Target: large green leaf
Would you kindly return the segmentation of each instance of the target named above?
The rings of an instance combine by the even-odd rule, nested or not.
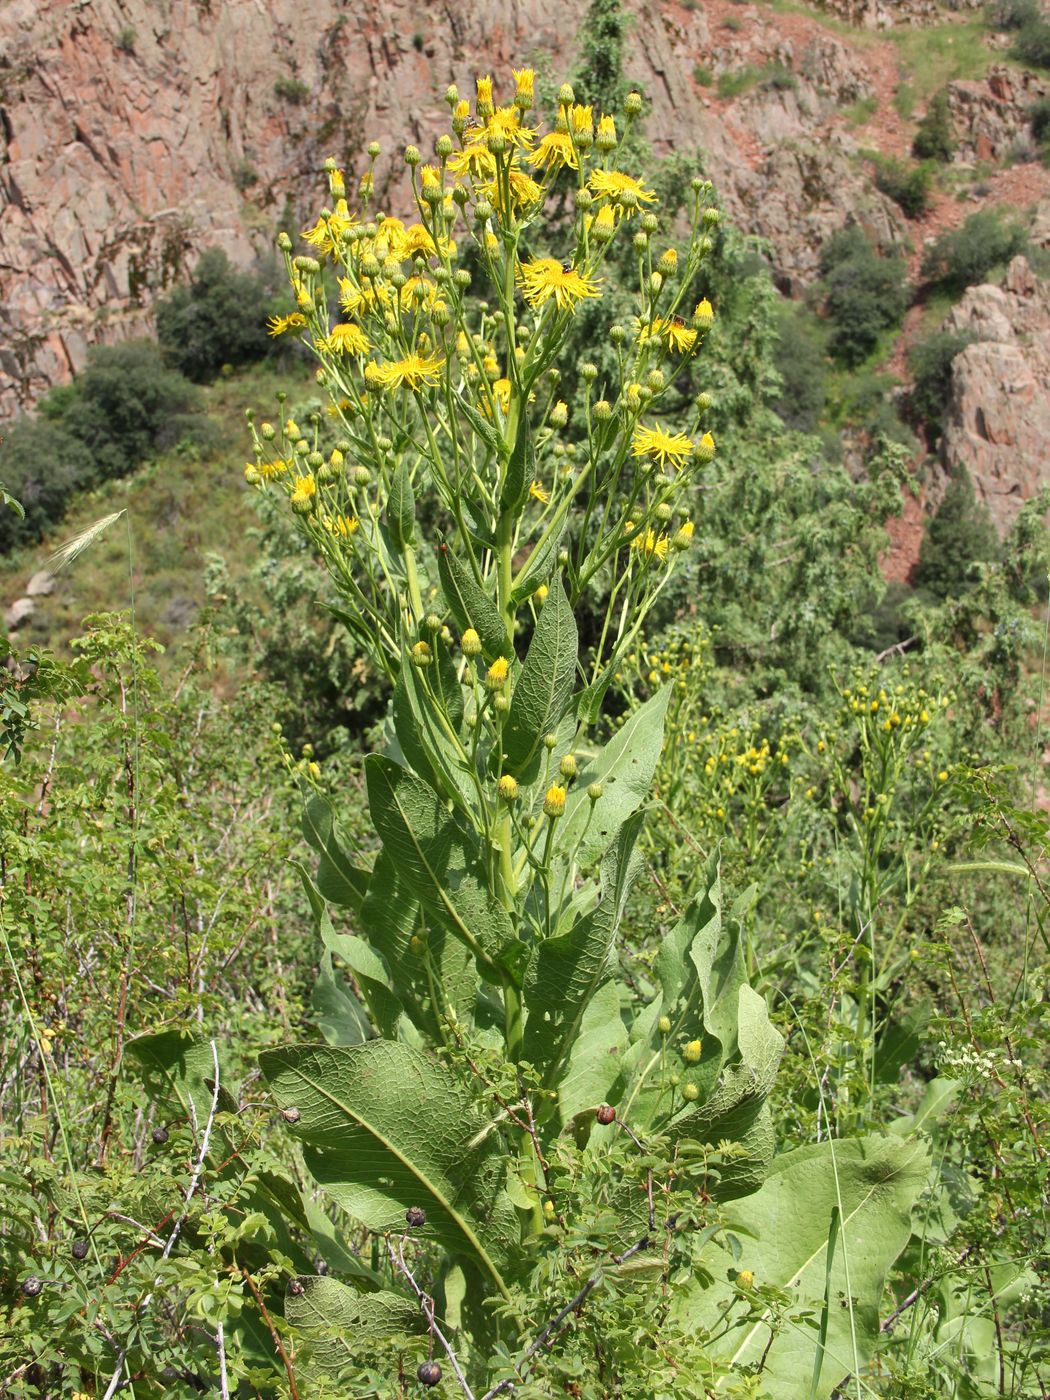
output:
[[[579,842],[578,864],[586,866],[597,860],[614,838],[622,824],[647,798],[662,747],[664,720],[671,689],[666,685],[630,716],[610,741],[594,758],[587,761],[569,793],[558,835],[559,850],[570,850]],[[588,786],[601,783],[602,795],[592,804],[588,794]]]
[[[560,580],[556,580],[541,611],[525,660],[515,683],[507,724],[503,730],[504,771],[518,775],[540,748],[544,736],[556,730],[570,703],[575,682],[578,651],[578,634],[574,616]]]
[[[512,660],[514,654],[504,621],[496,604],[490,596],[480,588],[471,572],[448,547],[443,545],[438,552],[438,568],[442,591],[453,618],[461,632],[473,627],[480,637],[485,657],[490,662],[500,654]]]
[[[515,937],[509,915],[488,890],[481,866],[480,851],[476,839],[450,815],[433,788],[403,767],[379,755],[370,755],[365,763],[370,815],[387,854],[397,863],[399,879],[409,881],[429,920],[457,936],[474,955],[480,967],[492,974],[499,954]]]
[[[329,902],[359,910],[368,883],[369,871],[352,860],[338,829],[337,819],[327,798],[314,794],[306,801],[303,817],[303,832],[306,840],[320,856],[316,882],[321,895]]]
[[[329,1045],[355,1045],[373,1037],[374,1032],[369,1017],[351,987],[334,972],[331,953],[326,950],[322,957],[319,970],[311,995],[311,1007],[314,1022]]]
[[[634,850],[643,815],[637,813],[624,823],[603,863],[600,899],[593,910],[579,918],[567,933],[540,943],[531,957],[524,977],[523,1000],[528,1012],[524,1038],[524,1057],[544,1072],[547,1084],[556,1083],[577,1037],[590,999],[611,974],[611,951],[617,925],[640,862]]]
[[[616,980],[609,980],[600,986],[586,1007],[576,1038],[570,1051],[569,1061],[558,1088],[560,1114],[564,1123],[586,1110],[592,1110],[604,1102],[616,1103],[620,1097],[619,1088],[624,1072],[624,1057],[628,1044],[628,1032],[621,1015],[620,988]]]
[[[326,1370],[338,1373],[351,1366],[361,1367],[370,1345],[382,1340],[396,1340],[425,1330],[419,1306],[412,1299],[387,1291],[359,1292],[329,1276],[299,1276],[285,1295],[285,1318],[300,1334],[305,1345],[305,1360]]]
[[[444,715],[435,714],[434,700],[425,692],[423,676],[406,654],[402,661],[401,673],[394,691],[392,710],[394,729],[401,752],[413,771],[424,778],[445,798],[470,801],[477,795],[469,771],[463,760],[463,745],[457,743],[463,712],[463,693],[447,650],[439,641],[436,646],[436,662],[427,674],[433,678],[433,688],[443,705]]]
[[[238,1103],[225,1084],[222,1057],[213,1051],[211,1043],[177,1031],[166,1031],[136,1037],[127,1043],[126,1055],[139,1069],[153,1101],[185,1114],[196,1136],[201,1137],[213,1107],[224,1112],[234,1111]],[[216,1092],[215,1078],[216,1059],[219,1064],[219,1081]]]
[[[415,500],[407,461],[402,458],[392,476],[387,499],[386,524],[391,538],[398,549],[403,549],[405,545],[411,545],[415,526]]]
[[[478,1134],[482,1126],[473,1096],[444,1070],[419,1051],[401,1043],[375,1040],[353,1048],[291,1047],[265,1052],[259,1061],[280,1107],[299,1110],[295,1128],[305,1145],[305,1163],[314,1177],[341,1206],[373,1232],[403,1230],[408,1207],[425,1208],[428,1221],[420,1236],[434,1241],[453,1254],[470,1258],[501,1294],[509,1296],[503,1273],[514,1253],[518,1219],[504,1189],[505,1151],[498,1133]]]
[[[763,1188],[738,1205],[724,1207],[725,1232],[706,1242],[699,1256],[699,1277],[676,1298],[673,1309],[684,1326],[721,1329],[721,1316],[734,1295],[727,1278],[742,1269],[752,1272],[756,1284],[786,1289],[795,1297],[783,1328],[771,1342],[768,1310],[743,1315],[739,1304],[734,1312],[742,1321],[717,1345],[735,1369],[763,1362],[762,1389],[777,1397],[807,1397],[820,1337],[817,1329],[830,1276],[826,1343],[814,1400],[826,1400],[845,1377],[867,1366],[879,1339],[879,1310],[887,1273],[911,1234],[911,1209],[926,1182],[929,1152],[920,1141],[876,1136],[853,1140],[827,1140],[778,1157]],[[829,1269],[828,1252],[833,1210],[839,1211],[838,1229]],[[813,1325],[791,1320],[792,1313],[809,1311]],[[739,1258],[730,1251],[728,1235],[738,1238]]]

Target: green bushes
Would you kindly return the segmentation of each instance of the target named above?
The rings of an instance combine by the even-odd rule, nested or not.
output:
[[[929,282],[953,292],[959,292],[984,280],[995,267],[1007,262],[1027,247],[1027,238],[1023,228],[997,210],[985,209],[971,215],[960,228],[945,232],[928,249],[922,261],[922,274]]]
[[[153,342],[141,341],[90,350],[87,366],[74,384],[54,390],[41,401],[39,417],[18,419],[11,427],[0,450],[0,479],[26,510],[24,521],[8,510],[0,513],[0,550],[6,552],[20,543],[38,539],[62,517],[71,494],[128,473],[153,452],[183,441],[207,447],[210,423],[202,414],[198,391],[181,374],[164,366],[159,347]]]
[[[157,334],[167,363],[194,382],[210,382],[225,364],[237,366],[264,359],[273,345],[266,332],[265,319],[273,300],[272,286],[263,275],[240,272],[232,267],[224,251],[216,248],[204,253],[197,264],[190,284],[177,287],[158,303],[156,311]]]
[[[974,585],[973,568],[974,563],[994,560],[999,554],[999,543],[986,507],[978,503],[971,478],[963,467],[953,477],[939,508],[928,524],[921,548],[915,579],[916,585],[942,600],[957,597]]]
[[[1050,140],[1050,97],[1044,97],[1035,102],[1028,110],[1029,123],[1033,138],[1041,145]]]
[[[856,225],[835,232],[822,251],[820,267],[826,315],[832,326],[828,347],[833,356],[847,366],[855,366],[862,362],[876,346],[880,333],[899,322],[908,304],[908,291],[903,260],[896,256],[881,257],[864,232]]]
[[[1010,54],[1021,62],[1043,69],[1050,69],[1050,20],[1042,17],[1029,21],[1020,28]]]
[[[896,202],[908,218],[919,218],[928,211],[932,192],[934,171],[932,163],[927,161],[917,164],[888,157],[875,157],[875,183],[877,188]]]
[[[909,369],[913,378],[913,385],[909,398],[912,415],[926,424],[928,440],[932,442],[941,432],[941,415],[950,391],[952,365],[958,354],[972,342],[973,337],[967,333],[938,331],[912,347],[908,356]]]
[[[778,308],[777,323],[779,338],[774,353],[774,363],[782,382],[780,394],[773,403],[774,409],[788,427],[804,432],[813,432],[817,427],[823,414],[827,395],[825,349],[819,323],[808,309],[795,303],[784,303]]]
[[[957,146],[957,140],[951,118],[947,90],[942,88],[931,98],[925,114],[918,124],[912,146],[912,154],[919,159],[948,163],[951,159]]]

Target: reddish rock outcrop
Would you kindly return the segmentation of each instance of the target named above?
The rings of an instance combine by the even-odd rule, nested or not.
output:
[[[965,465],[972,478],[979,498],[986,503],[1001,534],[1006,532],[1024,501],[1050,481],[1050,283],[1036,278],[1024,257],[1014,258],[1002,286],[985,285],[969,289],[944,323],[944,329],[972,334],[976,340],[956,357],[941,446],[942,461],[949,472]]]

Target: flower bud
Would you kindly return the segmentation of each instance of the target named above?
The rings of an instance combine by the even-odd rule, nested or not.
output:
[[[638,232],[633,235],[632,244],[635,251],[640,254],[644,254],[649,244],[649,238],[646,233]]]
[[[677,269],[678,257],[677,251],[673,247],[665,250],[658,261],[657,270],[665,277],[673,276]]]
[[[409,145],[405,149],[403,157],[405,164],[411,167],[416,167],[421,163],[422,159],[421,153],[417,147],[413,145]]]
[[[661,1036],[666,1036],[671,1031],[671,1021],[668,1016],[664,1015],[659,1018],[657,1024],[657,1028]]]
[[[543,1204],[543,1211],[544,1217],[548,1220],[554,1220],[556,1213],[556,1209],[553,1201],[548,1199]]]
[[[598,782],[592,782],[587,789],[587,796],[592,803],[597,802],[602,797],[604,789],[602,783]]]
[[[570,781],[577,776],[578,768],[576,757],[571,753],[565,755],[561,760],[559,767],[560,776]]]
[[[476,630],[472,628],[468,628],[463,634],[461,640],[461,647],[465,656],[474,657],[481,654],[482,648],[482,644],[479,635]]]
[[[690,546],[692,542],[694,531],[694,525],[692,521],[686,521],[678,530],[672,540],[672,547],[677,551],[681,552],[687,550]]]
[[[715,227],[721,222],[721,215],[720,210],[713,206],[705,209],[702,216],[702,220],[704,225],[709,228]]]
[[[581,213],[586,213],[592,208],[594,201],[593,195],[587,189],[580,189],[575,196],[575,206]]]
[[[602,399],[595,402],[592,408],[592,415],[597,422],[602,423],[609,421],[613,413],[612,405],[606,399]]]
[[[507,148],[507,142],[503,133],[497,130],[492,130],[487,134],[486,141],[487,148],[491,154],[496,156],[504,154]]]
[[[493,110],[493,82],[491,76],[476,78],[476,110],[478,115],[483,117],[491,115]]]
[[[590,383],[596,379],[598,374],[597,366],[590,362],[584,362],[579,366],[578,371],[580,376],[585,382]]]
[[[736,1278],[736,1282],[743,1288],[752,1288],[754,1284],[754,1275],[752,1271],[747,1269],[738,1271]]]
[[[711,394],[702,391],[695,398],[695,404],[698,414],[704,414],[713,406],[714,400]]]
[[[551,819],[555,819],[561,816],[565,811],[566,788],[557,784],[552,784],[547,791],[544,801],[543,808],[544,813]]]
[[[640,223],[640,227],[643,232],[650,236],[656,232],[658,228],[658,219],[656,215],[651,212],[647,212],[642,217]]]
[[[277,434],[272,424],[268,422],[262,422],[260,429],[260,434],[263,439],[267,441],[272,441]]]
[[[428,613],[424,620],[424,625],[428,631],[435,633],[439,631],[442,625],[440,617],[434,613]]]
[[[614,215],[611,207],[607,205],[598,211],[590,226],[590,237],[597,244],[605,244],[610,242],[615,235],[616,228]]]
[[[498,790],[500,798],[508,804],[513,804],[519,797],[519,786],[517,780],[511,775],[503,775],[498,781]]]
[[[710,302],[707,298],[703,298],[696,306],[694,312],[694,323],[699,327],[704,328],[708,326],[713,322],[714,314],[712,306]]]
[[[624,110],[626,115],[632,118],[640,114],[642,107],[642,99],[639,93],[635,92],[629,92],[626,96],[624,103]]]
[[[541,606],[546,600],[549,594],[549,587],[545,584],[540,584],[536,589],[533,596]]]
[[[509,711],[510,705],[510,699],[504,692],[499,692],[493,696],[493,705],[496,712],[500,714],[505,714]]]
[[[366,149],[370,160],[374,160],[378,158],[381,148],[378,141],[373,140],[369,142]]]
[[[651,273],[649,281],[650,289],[654,295],[659,293],[662,287],[664,278],[660,271],[656,270]]]
[[[277,245],[282,252],[290,252],[293,246],[292,240],[287,233],[282,231],[278,234],[277,241]]]
[[[626,338],[626,331],[624,327],[617,323],[615,323],[609,327],[608,334],[608,338],[613,345],[618,346],[622,344]]]
[[[685,1062],[689,1064],[695,1064],[700,1060],[702,1049],[702,1042],[698,1039],[694,1039],[687,1043],[683,1049],[682,1053],[682,1057]]]
[[[411,660],[413,665],[420,669],[424,669],[432,664],[433,657],[431,648],[426,641],[418,641],[411,649]]]
[[[557,735],[554,733],[548,733],[543,736],[543,746],[550,752],[557,746]]]
[[[453,276],[453,280],[456,286],[464,290],[470,285],[471,277],[469,272],[465,269],[457,269]]]
[[[568,420],[568,409],[565,402],[558,400],[550,410],[549,419],[550,424],[555,427],[564,427]]]
[[[560,106],[565,107],[571,107],[575,101],[575,96],[573,87],[568,83],[564,83],[559,90],[557,99]]]
[[[646,387],[653,393],[659,393],[665,386],[665,376],[662,370],[654,369],[647,374],[646,379]]]
[[[353,481],[356,486],[361,487],[367,487],[371,481],[371,474],[368,468],[363,465],[359,465],[354,468],[353,475]]]
[[[445,95],[445,102],[453,109],[457,106],[459,99],[458,87],[453,83],[447,87]]]
[[[442,135],[435,141],[435,152],[440,159],[445,160],[451,155],[454,149],[452,140],[447,133]]]
[[[715,440],[711,433],[707,431],[693,449],[693,454],[696,461],[702,464],[710,462],[715,457]]]
[[[521,70],[512,70],[516,82],[515,105],[523,111],[527,111],[533,106],[535,74],[533,69],[525,68]]]
[[[508,660],[502,656],[498,656],[487,670],[484,683],[487,689],[494,692],[502,689],[506,681],[509,670]]]
[[[258,485],[262,480],[261,475],[255,466],[250,463],[246,463],[244,471],[244,476],[245,480],[248,485]]]
[[[614,149],[617,143],[617,138],[614,117],[607,115],[601,115],[599,122],[596,137],[596,145],[599,151],[605,154]]]
[[[686,1083],[682,1088],[682,1095],[683,1099],[689,1102],[695,1102],[699,1097],[699,1090],[697,1085],[693,1083]]]

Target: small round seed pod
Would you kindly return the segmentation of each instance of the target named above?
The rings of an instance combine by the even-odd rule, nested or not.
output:
[[[616,1118],[616,1111],[614,1107],[608,1104],[602,1104],[596,1111],[596,1119],[600,1125],[607,1126],[613,1123]]]
[[[414,1229],[419,1228],[426,1224],[426,1213],[423,1208],[416,1206],[411,1206],[406,1212],[406,1221],[409,1227]]]
[[[73,1258],[78,1261],[82,1260],[87,1256],[89,1249],[89,1244],[87,1239],[79,1238],[73,1241],[70,1247],[70,1251]]]
[[[167,1129],[162,1126],[158,1126],[152,1130],[152,1141],[157,1145],[163,1145],[168,1141],[169,1135]]]
[[[437,1362],[429,1361],[421,1364],[417,1371],[417,1379],[423,1386],[430,1387],[437,1385],[442,1377],[441,1367]]]
[[[288,1285],[287,1292],[292,1296],[298,1297],[304,1293],[304,1285],[297,1279],[293,1278]]]
[[[294,1107],[290,1107],[282,1110],[282,1117],[289,1123],[294,1124],[300,1121],[301,1114],[299,1109]]]
[[[682,1088],[682,1095],[683,1099],[689,1102],[695,1102],[699,1096],[699,1090],[696,1084],[692,1083],[686,1083]]]
[[[23,1282],[21,1286],[21,1290],[24,1296],[30,1298],[38,1296],[41,1292],[43,1288],[43,1282],[38,1276],[29,1276]]]

